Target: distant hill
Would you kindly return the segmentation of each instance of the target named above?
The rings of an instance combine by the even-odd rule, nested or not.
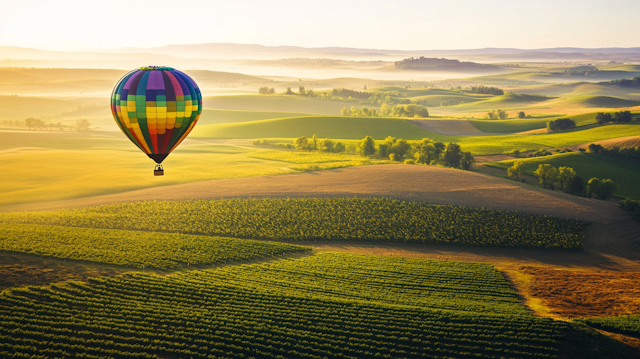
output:
[[[423,57],[415,58],[414,57],[395,62],[395,68],[401,70],[433,71],[453,71],[460,72],[458,71],[479,72],[502,72],[502,68],[498,66],[487,64],[482,64],[471,62],[462,62],[458,60],[439,58],[427,58]]]

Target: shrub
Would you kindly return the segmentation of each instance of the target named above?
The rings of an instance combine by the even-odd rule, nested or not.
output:
[[[404,164],[415,164],[415,161],[412,159],[406,159],[404,162]]]

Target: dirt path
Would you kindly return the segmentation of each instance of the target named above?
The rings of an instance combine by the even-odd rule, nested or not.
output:
[[[305,197],[383,197],[437,204],[446,204],[514,211],[542,215],[553,215],[596,222],[587,238],[587,251],[555,251],[524,249],[508,249],[426,245],[409,246],[398,244],[310,243],[320,250],[350,251],[357,253],[416,256],[422,258],[448,259],[505,263],[545,264],[562,267],[574,267],[616,270],[640,270],[640,255],[635,243],[640,242],[640,225],[613,203],[573,196],[479,173],[429,166],[407,165],[372,165],[282,176],[260,177],[208,181],[152,188],[108,195],[60,201],[4,206],[0,207],[1,211],[50,210],[91,206],[139,200],[178,200],[191,199]]]

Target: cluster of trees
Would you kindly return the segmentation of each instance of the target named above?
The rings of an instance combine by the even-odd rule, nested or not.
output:
[[[629,122],[633,120],[633,117],[630,111],[621,111],[613,113],[603,113],[601,112],[596,115],[596,120],[598,124],[604,124],[610,122]]]
[[[599,153],[608,155],[619,156],[625,156],[637,158],[640,158],[640,147],[636,146],[628,147],[623,147],[613,146],[608,149],[598,144],[590,144],[588,147],[588,151],[592,153]]]
[[[274,88],[270,88],[265,86],[266,87],[260,87],[259,89],[259,93],[262,94],[275,94],[275,90]]]
[[[483,64],[471,62],[463,62],[454,59],[436,58],[427,58],[423,57],[417,58],[412,57],[394,63],[396,69],[409,70],[476,70],[474,71],[483,70],[489,70],[500,69],[497,66],[488,64]]]
[[[582,76],[591,77],[596,76],[599,72],[601,70],[593,68],[595,69],[585,70],[568,70],[564,71],[550,72],[550,73],[555,75],[574,76]]]
[[[508,115],[506,111],[499,109],[497,110],[492,110],[487,113],[488,119],[491,120],[504,120],[508,118]]]
[[[481,86],[473,86],[470,88],[470,92],[478,94],[483,94],[500,95],[504,95],[504,91],[501,89],[496,87],[492,87],[480,85]]]
[[[405,164],[414,164],[439,165],[470,170],[475,161],[470,152],[463,152],[458,144],[454,143],[445,144],[443,142],[425,138],[412,144],[405,140],[389,136],[381,143],[377,145],[375,141],[371,136],[367,136],[357,145],[357,153],[363,156],[371,156],[377,154],[381,158],[389,158],[390,160],[399,161],[406,159]]]
[[[429,117],[428,109],[424,106],[415,104],[404,104],[396,105],[392,106],[385,103],[381,107],[381,116],[397,117],[401,117],[424,118]]]
[[[347,98],[351,97],[352,98],[361,99],[365,100],[370,98],[372,93],[356,91],[342,88],[340,89],[333,89],[331,93],[332,96]]]
[[[365,107],[357,108],[354,106],[350,107],[352,108],[345,107],[341,109],[341,115],[344,116],[350,116],[371,117],[378,117],[379,113],[376,109],[370,108]]]
[[[23,121],[17,120],[13,122],[15,125],[19,125],[23,124],[29,129],[42,129],[40,128],[48,129],[46,128],[53,129],[59,129],[60,131],[64,130],[64,125],[60,122],[44,122],[43,120],[35,118],[28,118]],[[84,130],[85,132],[89,128],[91,124],[86,120],[78,120],[78,125],[75,127],[80,131]],[[80,121],[85,121],[89,124],[86,129],[81,129],[79,125]]]
[[[346,151],[346,147],[343,143],[339,142],[335,142],[330,139],[319,139],[314,133],[313,138],[309,139],[304,136],[299,137],[294,141],[294,145],[296,149],[310,152],[312,150],[331,153],[340,153]]]
[[[25,124],[24,120],[2,120],[0,122],[2,125],[15,126],[24,126]]]
[[[590,179],[585,186],[585,181],[581,177],[577,175],[573,168],[569,167],[562,167],[556,168],[549,164],[540,164],[534,173],[538,178],[542,187],[554,190],[557,188],[564,192],[579,196],[595,197],[596,198],[606,200],[610,198],[617,188],[615,182],[609,179],[601,180],[595,177]],[[522,161],[515,161],[512,167],[507,168],[508,176],[518,180],[524,171],[524,165]]]
[[[551,120],[547,122],[547,129],[550,131],[564,130],[574,128],[576,127],[576,123],[571,119],[567,118],[561,118],[559,119]]]
[[[640,86],[640,76],[629,79],[623,79],[611,81],[610,83],[621,86],[626,87],[636,87]]]

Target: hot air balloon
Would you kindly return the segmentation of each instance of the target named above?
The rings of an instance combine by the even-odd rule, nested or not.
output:
[[[155,66],[149,66],[130,71],[119,80],[114,87],[111,98],[111,111],[116,122],[124,134],[141,150],[157,163],[154,169],[154,175],[164,175],[164,170],[161,163],[186,137],[196,124],[202,111],[202,95],[195,81],[182,72],[169,67]]]

